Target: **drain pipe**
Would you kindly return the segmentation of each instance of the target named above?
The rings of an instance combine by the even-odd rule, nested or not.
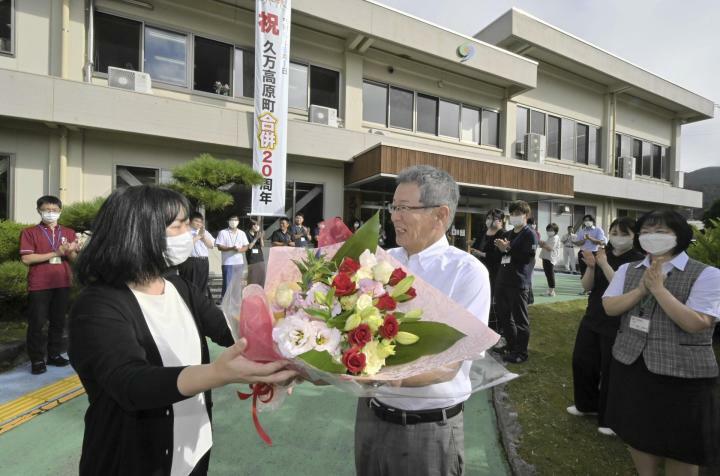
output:
[[[68,157],[68,131],[66,127],[60,125],[59,146],[59,198],[64,203],[67,199],[67,179]]]
[[[86,22],[87,26],[86,33],[86,60],[84,68],[84,81],[89,83],[91,81],[94,68],[94,22],[95,0],[88,0],[86,10]]]
[[[68,129],[61,125],[59,133],[59,178],[58,189],[60,201],[66,201],[67,197],[68,140]],[[69,43],[70,37],[69,33],[70,27],[70,0],[63,0],[62,5],[61,67],[61,78],[65,79],[69,79]]]

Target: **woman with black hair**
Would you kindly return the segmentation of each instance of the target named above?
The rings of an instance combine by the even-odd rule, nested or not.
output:
[[[689,258],[686,252],[692,238],[692,230],[683,217],[674,210],[652,211],[639,219],[635,243],[649,253],[644,260],[624,265],[617,270],[603,298],[603,306],[609,316],[621,316],[621,324],[613,347],[606,417],[608,424],[628,446],[639,475],[656,474],[658,467],[664,463],[666,475],[698,474],[698,466],[711,466],[720,462],[720,389],[718,381],[718,365],[712,347],[712,332],[720,317],[720,270]]]
[[[481,237],[476,239],[470,251],[476,257],[485,265],[488,271],[490,280],[492,305],[489,318],[489,326],[497,332],[500,330],[494,308],[495,284],[496,277],[500,264],[502,254],[494,243],[496,239],[502,239],[506,236],[505,227],[505,215],[503,211],[499,209],[492,209],[487,213],[485,222],[486,230]]]
[[[264,240],[262,231],[258,220],[250,218],[250,228],[246,233],[249,244],[246,253],[246,261],[248,265],[248,269],[247,284],[257,284],[264,287],[266,273],[265,268],[265,264],[263,250]]]
[[[636,220],[629,217],[621,217],[611,223],[609,231],[609,244],[606,250],[600,248],[594,256],[591,252],[584,253],[587,269],[581,280],[584,290],[590,293],[587,308],[577,332],[572,359],[574,400],[574,404],[566,409],[569,413],[576,416],[597,415],[598,430],[601,434],[610,435],[614,434],[605,421],[605,417],[612,346],[621,320],[617,317],[609,317],[605,312],[602,305],[602,298],[617,269],[624,264],[642,260],[644,256],[634,245]]]
[[[281,382],[293,377],[295,373],[284,369],[286,362],[259,364],[246,360],[241,354],[246,345],[244,340],[235,343],[222,312],[198,289],[177,275],[162,278],[168,268],[182,263],[190,254],[194,243],[188,227],[189,204],[183,196],[171,190],[144,185],[115,190],[103,204],[94,225],[93,237],[77,260],[77,279],[85,286],[71,311],[69,357],[88,394],[89,406],[85,416],[85,429],[79,474],[195,475],[207,473],[212,442],[210,390],[230,383],[259,382]],[[205,336],[229,348],[211,363]]]

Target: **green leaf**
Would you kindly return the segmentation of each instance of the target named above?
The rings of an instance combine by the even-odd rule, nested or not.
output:
[[[362,225],[342,246],[335,255],[332,260],[338,267],[346,256],[358,261],[360,255],[367,249],[374,253],[376,252],[379,236],[379,211],[369,220]]]
[[[396,285],[391,293],[391,297],[396,299],[403,295],[411,288],[413,283],[414,283],[415,277],[411,275],[404,278]]]
[[[418,317],[409,317],[405,316],[407,317],[399,318],[397,319],[399,323],[408,323],[421,321],[419,320],[422,318]]]
[[[325,303],[331,309],[331,311],[334,306],[335,292],[335,288],[331,287],[327,294]]]
[[[338,374],[346,374],[346,368],[341,364],[336,362],[327,351],[319,352],[315,350],[311,350],[298,356],[302,360],[316,368],[322,371]]]
[[[305,312],[311,316],[314,317],[327,321],[330,317],[330,312],[328,311],[317,309],[309,308],[304,309],[304,313]]]
[[[421,339],[413,345],[397,345],[395,348],[396,353],[386,359],[386,365],[399,365],[411,362],[423,356],[437,354],[446,350],[466,335],[445,324],[436,322],[429,322],[403,322],[400,327],[400,331],[412,333],[416,335]]]

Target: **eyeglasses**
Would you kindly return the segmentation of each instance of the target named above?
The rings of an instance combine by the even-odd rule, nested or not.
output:
[[[436,208],[442,205],[420,206],[412,206],[400,205],[388,204],[387,209],[389,213],[405,213],[410,211],[426,209]]]

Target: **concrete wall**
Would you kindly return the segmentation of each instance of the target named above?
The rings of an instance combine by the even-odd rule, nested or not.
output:
[[[672,136],[673,118],[670,113],[659,108],[655,107],[640,100],[621,95],[618,97],[617,104],[616,132],[633,136],[667,146],[671,146]]]

